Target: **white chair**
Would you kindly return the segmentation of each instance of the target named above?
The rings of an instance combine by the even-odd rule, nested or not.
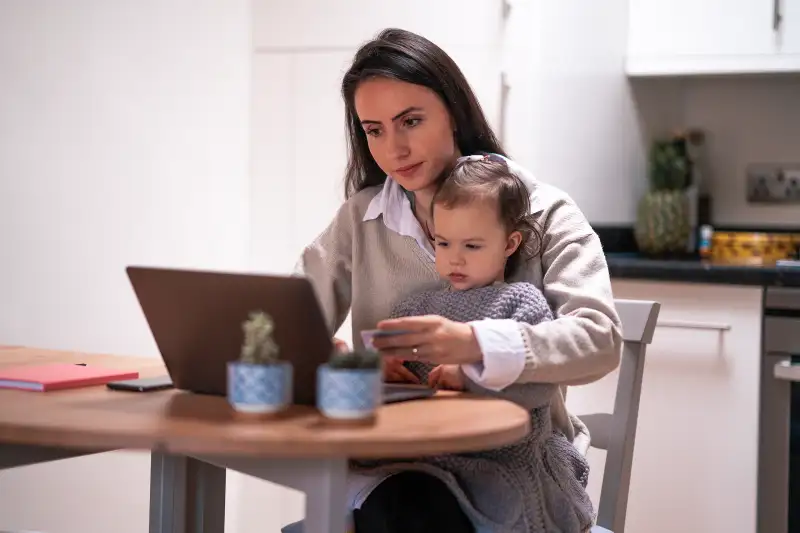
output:
[[[651,301],[625,300],[616,300],[615,304],[622,323],[622,331],[624,343],[613,413],[602,413],[577,416],[589,429],[592,447],[606,450],[605,466],[596,526],[592,529],[592,533],[623,533],[625,523],[640,399],[646,347],[651,343],[660,309],[660,303]]]

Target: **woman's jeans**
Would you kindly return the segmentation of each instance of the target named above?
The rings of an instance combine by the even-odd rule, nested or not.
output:
[[[370,494],[360,509],[354,509],[355,533],[474,533],[475,529],[459,505],[457,500],[445,483],[433,476],[425,473],[408,471],[396,474],[381,482]]]
[[[353,511],[355,533],[475,533],[475,529],[461,508],[456,498],[444,482],[429,474],[418,472],[408,471],[395,474],[384,480],[371,492],[360,508]],[[303,522],[296,522],[283,528],[281,533],[303,533]]]

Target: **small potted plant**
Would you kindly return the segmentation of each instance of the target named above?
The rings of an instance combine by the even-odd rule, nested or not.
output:
[[[382,374],[381,357],[377,352],[369,350],[360,350],[349,352],[335,352],[327,363],[319,366],[317,374],[317,407],[327,418],[346,420],[359,420],[373,417],[376,410],[382,403]]]
[[[228,362],[228,374],[227,393],[229,402],[238,412],[260,414],[278,412],[290,404],[293,396],[293,369],[290,363],[279,359],[279,348],[273,337],[274,323],[270,316],[260,311],[253,311],[242,325],[244,333],[244,339],[239,360]]]

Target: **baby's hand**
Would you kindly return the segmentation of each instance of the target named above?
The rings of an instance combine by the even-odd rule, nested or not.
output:
[[[430,371],[428,378],[428,385],[434,388],[441,388],[453,390],[464,390],[464,377],[459,365],[452,364],[438,365]]]

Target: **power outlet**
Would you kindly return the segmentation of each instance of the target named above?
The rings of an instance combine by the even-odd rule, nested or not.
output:
[[[783,165],[777,164],[758,164],[750,165],[747,169],[747,202],[752,203],[769,203],[773,204],[800,203],[800,163]]]

